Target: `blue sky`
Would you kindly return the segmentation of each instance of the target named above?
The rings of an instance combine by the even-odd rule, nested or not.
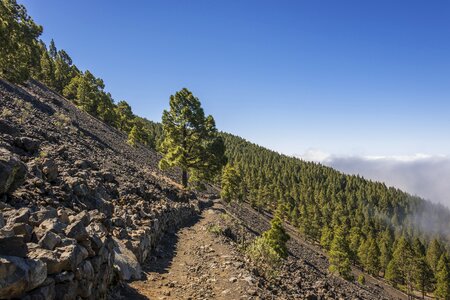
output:
[[[230,132],[262,145],[286,154],[301,154],[312,149],[335,155],[387,156],[424,154],[431,155],[450,155],[450,2],[445,0],[365,1],[263,1],[259,0],[231,1],[171,1],[104,1],[18,0],[24,4],[35,21],[44,26],[44,42],[54,38],[58,47],[66,50],[81,69],[88,69],[105,80],[106,87],[117,101],[126,99],[137,114],[159,122],[162,110],[168,106],[168,96],[183,87],[191,89],[201,100],[206,112],[214,116],[219,129]]]

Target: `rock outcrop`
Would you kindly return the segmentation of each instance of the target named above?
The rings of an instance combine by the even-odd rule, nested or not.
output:
[[[36,82],[30,82],[24,87],[16,87],[0,79],[0,299],[18,298],[29,299],[105,299],[111,286],[121,281],[140,278],[141,274],[140,264],[144,261],[166,231],[173,230],[186,220],[199,212],[200,206],[194,195],[182,195],[176,183],[179,173],[162,173],[157,167],[159,158],[156,152],[140,146],[134,148],[126,144],[127,136],[81,111],[63,98]]]

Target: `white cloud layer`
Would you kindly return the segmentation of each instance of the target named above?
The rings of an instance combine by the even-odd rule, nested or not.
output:
[[[324,152],[315,150],[309,150],[302,155],[297,156],[305,160],[320,162],[348,174],[358,174],[368,179],[385,182],[389,186],[394,186],[410,193],[432,201],[437,203],[441,203],[450,208],[450,156],[436,156],[423,154],[419,154],[408,156],[349,156],[347,157],[330,155]]]

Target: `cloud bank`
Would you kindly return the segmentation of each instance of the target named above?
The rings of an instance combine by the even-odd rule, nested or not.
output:
[[[368,179],[385,182],[389,186],[393,186],[401,189],[411,194],[416,195],[436,203],[440,203],[450,207],[450,156],[435,156],[420,154],[409,156],[335,156],[316,150],[309,150],[302,155],[299,155],[302,159],[315,161],[334,168],[345,173],[352,174],[358,174]]]

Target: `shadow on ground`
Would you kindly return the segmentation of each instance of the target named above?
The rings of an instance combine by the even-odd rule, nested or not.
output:
[[[143,281],[147,280],[147,273],[152,273],[167,274],[173,260],[177,253],[176,251],[178,240],[178,231],[183,228],[189,228],[196,224],[201,218],[200,216],[195,216],[174,231],[167,232],[162,238],[158,246],[154,249],[152,251],[146,261],[142,265],[143,275],[141,279]],[[121,299],[144,300],[150,300],[147,296],[143,295],[137,290],[131,286],[130,286],[128,282],[124,282],[116,291],[111,299]]]
[[[200,220],[201,216],[195,216],[185,223],[179,228],[175,231],[170,231],[165,234],[162,238],[159,244],[151,253],[143,265],[142,268],[144,272],[144,280],[145,278],[145,273],[149,273],[153,272],[161,274],[167,273],[172,263],[173,259],[177,254],[176,250],[178,241],[179,239],[178,235],[178,231],[183,228],[188,228],[193,226]]]
[[[109,299],[123,299],[142,300],[147,300],[151,299],[147,297],[146,296],[139,293],[140,292],[127,284],[129,283],[124,283],[119,289],[119,297],[116,292],[116,296]]]

